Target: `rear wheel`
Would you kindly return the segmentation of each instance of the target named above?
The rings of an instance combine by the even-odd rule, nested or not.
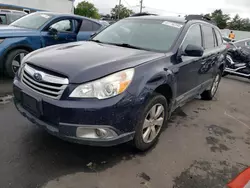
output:
[[[148,149],[153,146],[156,142],[161,132],[162,128],[166,122],[168,115],[168,108],[167,101],[165,97],[159,94],[154,94],[154,96],[148,103],[144,109],[136,127],[136,131],[134,139],[134,146],[138,149],[142,151],[144,151]]]
[[[221,71],[219,71],[215,77],[213,81],[212,85],[209,90],[205,90],[201,95],[201,98],[204,100],[212,100],[218,89],[219,84],[221,79]]]
[[[15,74],[18,70],[21,64],[22,59],[29,53],[27,50],[19,49],[17,49],[12,51],[7,55],[5,63],[5,71],[7,75],[8,76],[13,78],[15,75]]]

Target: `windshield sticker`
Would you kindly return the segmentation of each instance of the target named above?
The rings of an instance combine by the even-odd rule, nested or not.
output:
[[[51,18],[50,17],[50,16],[45,14],[41,14],[41,16],[47,19]]]
[[[162,24],[173,27],[177,28],[181,28],[183,25],[177,23],[166,21],[165,20]]]

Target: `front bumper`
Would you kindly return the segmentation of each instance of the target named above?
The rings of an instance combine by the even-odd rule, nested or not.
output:
[[[120,144],[132,140],[134,136],[134,132],[137,121],[135,115],[138,111],[129,93],[109,100],[95,100],[91,99],[75,101],[77,100],[68,101],[70,100],[55,100],[42,96],[31,90],[19,81],[20,80],[14,79],[14,99],[17,110],[25,117],[29,119],[33,123],[43,128],[53,135],[65,140],[88,145],[103,146],[111,146]],[[108,128],[115,132],[117,136],[110,138],[87,138],[77,137],[77,127],[88,128],[101,128],[103,127]],[[22,98],[23,94],[30,96],[38,102],[36,107],[39,114],[35,113],[23,105]]]

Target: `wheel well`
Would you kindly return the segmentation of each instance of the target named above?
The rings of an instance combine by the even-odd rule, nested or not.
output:
[[[27,46],[18,46],[7,50],[4,55],[3,58],[3,59],[5,63],[5,59],[8,54],[13,51],[18,49],[22,49],[28,51],[28,52],[32,52],[33,50],[33,49]]]
[[[172,99],[173,95],[171,87],[167,84],[163,84],[165,85],[162,85],[156,88],[155,91],[156,92],[163,95],[166,99],[167,99],[167,100],[169,104]]]

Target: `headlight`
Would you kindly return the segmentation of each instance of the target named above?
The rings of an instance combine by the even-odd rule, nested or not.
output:
[[[134,69],[128,69],[113,74],[100,79],[95,81],[80,85],[70,94],[70,97],[75,98],[91,98],[106,99],[120,94],[125,91],[130,84],[133,78],[134,74]]]

